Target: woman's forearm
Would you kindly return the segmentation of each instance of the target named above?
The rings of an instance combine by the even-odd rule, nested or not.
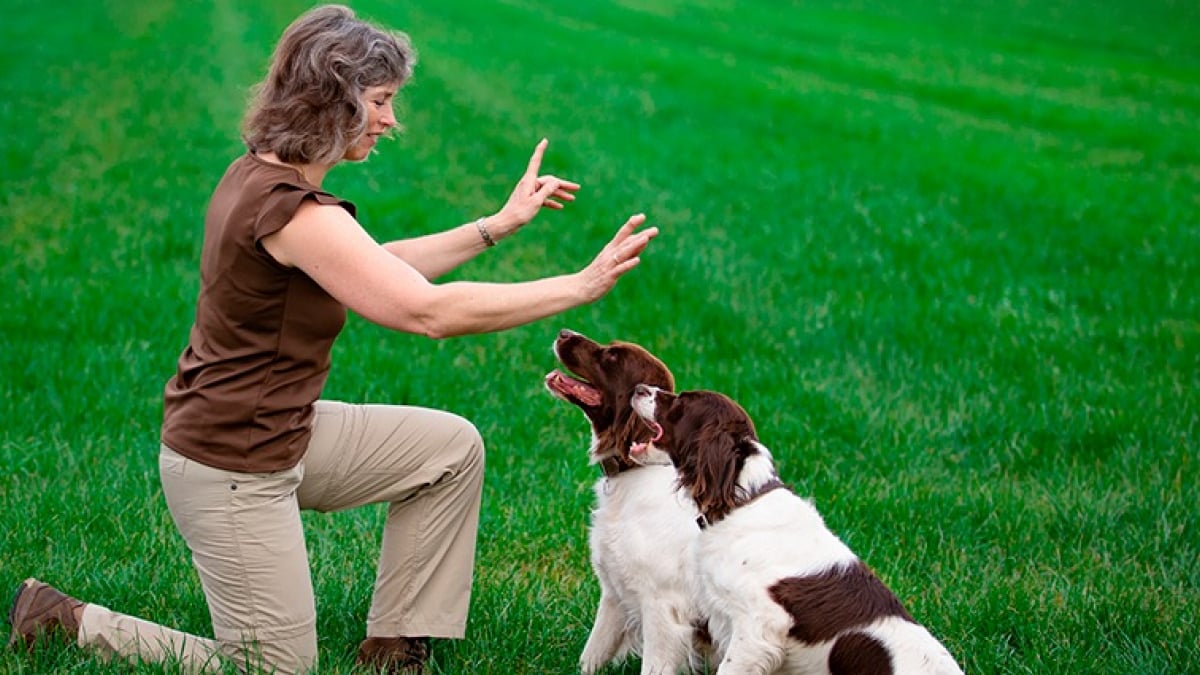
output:
[[[599,292],[589,292],[589,286],[580,274],[569,274],[520,283],[452,282],[428,288],[419,301],[413,302],[411,297],[404,307],[396,307],[396,314],[390,317],[377,317],[386,325],[398,319],[392,327],[437,339],[465,335],[499,331],[531,323],[592,301]]]
[[[426,279],[434,280],[472,259],[488,247],[482,236],[478,225],[474,221],[455,228],[436,233],[385,243],[384,248],[390,253],[403,260],[423,275]],[[492,237],[491,229],[485,222],[484,226]]]

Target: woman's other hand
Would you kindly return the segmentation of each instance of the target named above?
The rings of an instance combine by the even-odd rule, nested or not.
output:
[[[657,236],[659,231],[657,227],[636,231],[646,220],[645,214],[637,214],[632,216],[621,226],[612,240],[608,243],[588,266],[579,273],[586,302],[592,302],[599,299],[611,290],[621,276],[635,267],[640,263],[640,256],[651,240]]]

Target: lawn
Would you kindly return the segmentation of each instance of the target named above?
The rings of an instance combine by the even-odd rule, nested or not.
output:
[[[542,390],[559,328],[642,343],[671,365],[682,388],[719,389],[743,403],[794,489],[813,498],[828,522],[972,673],[1190,673],[1200,670],[1200,218],[1200,4],[1167,0],[1085,2],[620,0],[553,4],[525,1],[372,2],[353,3],[359,14],[409,32],[422,58],[398,108],[406,132],[367,163],[336,168],[325,186],[357,203],[363,223],[381,241],[429,232],[492,212],[502,204],[539,138],[551,139],[544,170],[583,183],[577,203],[547,214],[450,277],[512,281],[580,269],[630,213],[644,212],[662,231],[639,267],[602,301],[510,332],[437,341],[389,332],[353,316],[336,347],[327,398],[443,407],[473,419],[488,443],[488,466],[468,640],[434,645],[436,673],[572,673],[599,594],[587,560],[587,523],[597,469],[586,465],[587,425],[580,413]],[[225,166],[243,150],[237,132],[247,89],[260,78],[277,35],[308,3],[17,1],[0,24],[0,252],[0,593],[33,574],[89,601],[208,636],[203,594],[159,492],[156,455],[162,391],[191,325],[205,202]],[[383,510],[306,516],[317,593],[324,673],[349,673],[363,628]],[[0,654],[0,672],[130,672],[75,649]],[[612,672],[637,673],[636,659]]]

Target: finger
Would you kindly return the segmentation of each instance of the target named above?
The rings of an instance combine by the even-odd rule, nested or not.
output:
[[[626,239],[641,225],[645,222],[646,218],[645,214],[635,214],[628,219],[619,229],[613,240],[613,244],[617,244]]]
[[[622,246],[630,237],[638,226],[645,222],[645,214],[635,214],[628,219],[618,230],[612,239],[602,249],[602,255],[610,257],[623,253],[622,260],[631,257],[637,253],[624,253],[634,249]],[[636,236],[648,239],[657,235],[657,228],[650,228]]]
[[[574,192],[579,190],[581,186],[577,183],[556,177],[552,175],[544,175],[537,178],[538,186],[541,187],[544,183],[553,181],[556,182],[560,189]]]
[[[543,138],[536,146],[531,157],[525,173],[525,177],[536,177],[538,173],[546,147],[548,146],[548,139]]]
[[[631,270],[640,264],[640,258],[635,257],[627,260],[618,265],[613,269],[613,273],[617,276],[620,276]]]
[[[620,262],[613,265],[610,272],[614,279],[618,278],[633,269],[639,265],[641,261],[640,257],[635,256],[627,259],[622,259]]]
[[[658,233],[658,228],[650,228],[644,231],[640,232],[618,245],[613,245],[604,253],[614,265],[614,269],[619,268],[630,260],[640,260],[639,256],[644,252],[650,242]]]
[[[657,228],[650,228],[631,237],[614,249],[614,255],[620,260],[625,260],[639,256],[647,247],[651,239],[655,237],[658,232]]]
[[[549,185],[553,185],[555,189],[554,193],[557,197],[574,199],[573,193],[580,189],[580,185],[570,181],[563,180],[551,175],[546,175],[537,177],[535,185],[535,192],[540,191]]]
[[[577,197],[573,192],[560,189],[555,189],[547,195],[547,197],[564,201],[575,201]]]
[[[537,190],[535,191],[534,196],[544,202],[549,200],[556,195],[559,190],[559,185],[557,180],[549,180],[539,186]]]
[[[630,241],[635,242],[631,245],[639,252],[647,247],[650,241],[656,237],[659,233],[659,229],[656,227],[651,227],[636,234]]]

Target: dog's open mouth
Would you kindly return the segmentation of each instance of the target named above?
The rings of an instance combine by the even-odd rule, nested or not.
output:
[[[652,443],[659,441],[662,437],[664,432],[662,426],[655,421],[643,418],[640,418],[646,426],[650,429],[653,434],[653,436],[649,442]]]
[[[545,377],[545,384],[552,392],[569,401],[589,406],[599,406],[603,401],[601,391],[589,383],[570,376],[558,370],[554,370]]]
[[[654,434],[650,441],[646,442],[636,442],[632,443],[629,449],[631,457],[640,462],[639,458],[647,453],[652,445],[663,437],[663,428],[657,423],[653,421],[641,418],[644,423],[649,427]]]
[[[657,442],[662,438],[663,434],[663,429],[658,423],[651,421],[646,421],[654,434],[650,442]]]

